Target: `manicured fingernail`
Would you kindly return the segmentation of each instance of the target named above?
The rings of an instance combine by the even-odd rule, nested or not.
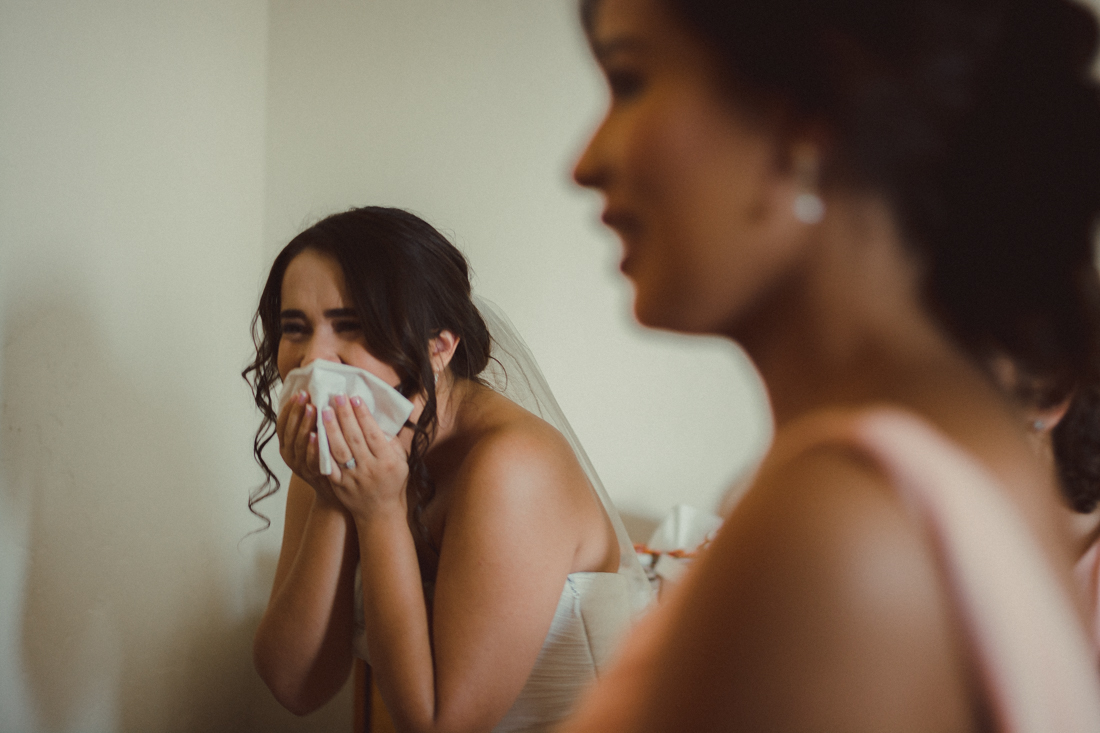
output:
[[[330,408],[326,408],[322,411],[323,418],[326,422],[330,422],[334,420],[334,411]]]
[[[308,393],[304,391],[300,391],[296,397],[298,404],[302,404],[306,402],[308,398]]]
[[[363,403],[362,399],[357,396],[353,396],[351,400],[352,405],[356,407],[361,407]]]
[[[347,399],[345,395],[339,394],[333,397],[333,400],[337,406],[345,406],[347,403]]]
[[[309,434],[308,440],[310,445],[316,444],[317,440],[317,435],[314,431]]]
[[[304,412],[307,417],[311,417],[314,413],[314,407],[311,405],[307,405],[305,408]]]

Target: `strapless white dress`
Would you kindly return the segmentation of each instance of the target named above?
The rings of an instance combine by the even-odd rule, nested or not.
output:
[[[516,700],[500,722],[493,729],[493,733],[509,733],[550,731],[570,713],[585,687],[600,676],[607,667],[621,638],[631,625],[632,609],[648,601],[648,597],[639,599],[632,588],[637,588],[622,573],[579,572],[568,575],[548,632],[528,679]],[[354,642],[356,656],[370,661],[362,621],[362,588],[356,583],[356,612],[357,626]]]

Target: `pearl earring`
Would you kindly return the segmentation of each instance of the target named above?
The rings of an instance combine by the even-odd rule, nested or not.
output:
[[[825,213],[825,205],[822,199],[817,194],[809,192],[804,192],[797,195],[793,204],[793,211],[796,218],[801,222],[808,225],[818,224],[823,218]]]
[[[826,208],[824,202],[817,193],[818,183],[818,162],[816,153],[811,150],[803,150],[795,155],[795,165],[800,191],[796,196],[792,205],[793,214],[798,221],[808,225],[820,223],[824,217]]]
[[[1041,432],[1045,429],[1046,425],[1045,421],[1041,419],[1037,418],[1032,421],[1031,425],[1032,429],[1036,432]]]

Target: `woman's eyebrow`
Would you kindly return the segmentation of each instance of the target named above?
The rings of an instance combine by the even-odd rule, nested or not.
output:
[[[280,314],[280,319],[297,319],[306,320],[306,317],[303,311],[292,309],[282,310]]]

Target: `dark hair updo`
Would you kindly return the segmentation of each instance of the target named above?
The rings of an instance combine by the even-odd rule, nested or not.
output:
[[[281,287],[289,263],[306,249],[332,257],[342,269],[348,296],[359,318],[369,353],[393,368],[400,378],[399,391],[407,397],[426,394],[426,406],[418,419],[409,459],[410,515],[422,534],[417,545],[430,546],[421,514],[435,492],[423,460],[438,423],[435,380],[429,353],[429,341],[447,329],[460,340],[448,368],[457,379],[475,379],[489,361],[490,338],[486,325],[471,298],[468,264],[462,253],[428,223],[408,212],[397,208],[363,207],[329,216],[299,234],[276,256],[251,325],[257,356],[242,373],[264,418],[254,440],[254,454],[267,478],[250,496],[249,507],[278,491],[279,482],[261,454],[275,434],[274,425],[277,416],[271,393],[279,378],[277,360],[280,337]]]
[[[1097,46],[1097,23],[1091,12],[1066,0],[662,0],[717,54],[728,77],[731,98],[748,109],[779,110],[785,121],[821,124],[830,137],[821,182],[876,192],[891,206],[905,240],[923,264],[925,302],[949,332],[983,364],[994,353],[1008,354],[1021,368],[1054,386],[1052,398],[1067,395],[1076,383],[1095,383],[1100,375],[1100,285],[1093,259],[1093,240],[1100,204],[1100,95],[1089,71]],[[590,31],[600,0],[582,0],[583,20]]]

